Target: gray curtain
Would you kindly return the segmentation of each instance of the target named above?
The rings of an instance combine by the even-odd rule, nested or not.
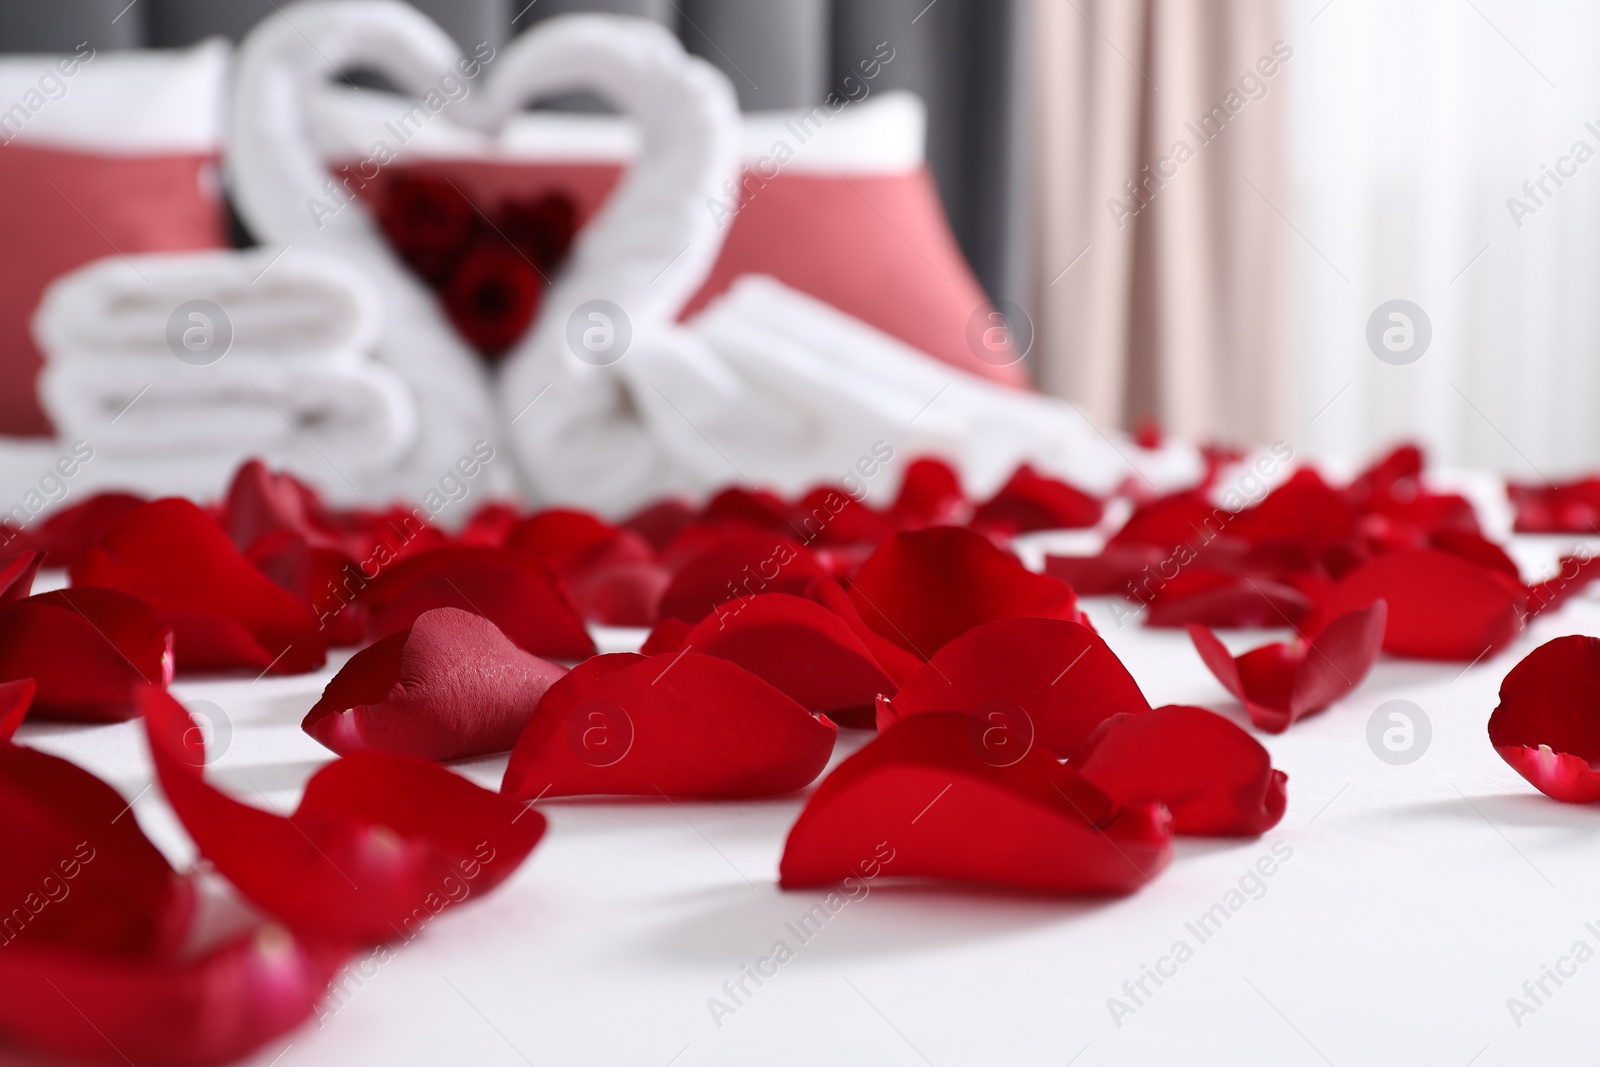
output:
[[[747,109],[787,108],[816,102],[883,41],[896,51],[874,88],[904,88],[920,93],[929,106],[929,159],[956,236],[992,296],[1018,300],[1023,294],[1022,266],[1028,258],[1019,211],[1024,202],[1020,82],[1026,27],[1021,25],[1022,0],[674,0],[411,0],[464,44],[498,43],[544,18],[575,11],[610,11],[651,17],[679,33],[687,48],[725,71]],[[101,49],[181,46],[216,33],[236,39],[259,19],[276,16],[281,0],[62,0],[45,3],[0,2],[0,52],[68,51],[84,40]]]

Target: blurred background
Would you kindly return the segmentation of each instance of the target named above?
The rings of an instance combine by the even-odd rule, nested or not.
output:
[[[619,11],[658,21],[728,77],[746,111],[798,108],[845,91],[858,62],[885,41],[894,49],[873,90],[910,89],[927,104],[927,160],[951,231],[982,288],[1029,343],[1025,369],[1040,392],[1069,398],[1099,428],[1156,426],[1187,440],[1255,444],[1284,439],[1304,453],[1362,457],[1400,438],[1416,438],[1440,461],[1550,478],[1600,465],[1600,421],[1591,416],[1600,383],[1600,251],[1595,240],[1600,197],[1600,75],[1587,48],[1600,30],[1600,7],[1571,0],[1528,5],[1493,0],[540,0],[416,0],[463,48],[504,43],[549,17],[572,11]],[[273,0],[59,0],[0,6],[0,52],[32,54],[179,48],[219,35],[236,41],[260,20],[284,17]],[[44,421],[18,416],[5,431],[45,433]],[[1381,342],[1396,326],[1409,339],[1401,350]],[[7,350],[5,360],[33,366],[34,354]],[[252,240],[235,219],[231,241]]]

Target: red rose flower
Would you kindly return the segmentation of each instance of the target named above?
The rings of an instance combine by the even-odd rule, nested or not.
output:
[[[524,336],[542,301],[544,280],[532,264],[514,248],[495,238],[477,244],[464,255],[459,265],[450,276],[444,290],[444,306],[452,322],[463,337],[483,354],[492,359],[501,356]]]
[[[436,287],[443,284],[471,242],[478,226],[479,215],[469,200],[447,178],[410,174],[395,174],[385,186],[377,204],[377,220],[388,242],[411,268]]]

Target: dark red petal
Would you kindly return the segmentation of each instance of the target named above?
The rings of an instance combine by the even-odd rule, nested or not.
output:
[[[0,743],[0,855],[0,890],[7,908],[0,930],[0,961],[24,946],[69,948],[109,955],[146,955],[175,949],[186,932],[195,903],[191,882],[179,876],[141,831],[124,798],[99,778],[63,759],[10,743]]]
[[[899,722],[841,764],[817,787],[789,834],[780,866],[780,883],[787,888],[825,885],[850,879],[931,878],[1066,894],[1124,894],[1140,888],[1171,861],[1170,819],[1158,805],[1121,808],[1077,773],[1041,751],[1026,752],[1013,762],[996,762],[982,743],[978,722],[960,715],[920,715]]]
[[[766,490],[749,490],[735,486],[721,491],[707,503],[699,518],[706,522],[738,521],[761,529],[791,533],[797,519],[796,510],[781,498]]]
[[[974,526],[992,527],[1014,533],[1042,530],[1092,527],[1100,522],[1104,509],[1101,501],[1069,484],[1040,474],[1027,464],[1022,464],[993,498],[978,507],[971,521]]]
[[[783,592],[802,595],[810,582],[826,573],[812,553],[784,535],[745,527],[720,531],[712,542],[679,567],[661,598],[660,616],[697,623],[724,602],[765,592]]]
[[[31,677],[19,680],[0,683],[0,742],[9,741],[15,734],[33,701],[36,690],[36,683]]]
[[[1197,624],[1221,628],[1265,627],[1274,628],[1295,625],[1311,608],[1310,598],[1293,586],[1261,576],[1227,573],[1193,565],[1179,572],[1175,578],[1160,584],[1153,597],[1147,601],[1146,625],[1154,627],[1176,627]]]
[[[1255,507],[1241,511],[1234,516],[1228,528],[1230,534],[1256,545],[1271,544],[1292,545],[1313,554],[1327,547],[1348,541],[1355,534],[1357,514],[1342,492],[1327,485],[1316,471],[1310,468],[1301,468]]]
[[[1447,530],[1432,534],[1428,540],[1429,546],[1451,554],[1457,555],[1505,575],[1514,581],[1521,583],[1521,574],[1517,565],[1500,546],[1488,540],[1476,531]]]
[[[87,550],[71,571],[72,585],[116,588],[145,600],[174,632],[174,651],[178,669],[195,671],[242,669],[290,674],[318,669],[325,661],[326,640],[308,606],[266,578],[240,554],[220,528],[202,510],[186,500],[171,498],[148,503],[126,515],[98,544]]]
[[[203,780],[204,746],[200,731],[185,709],[163,691],[147,687],[139,696],[154,764],[165,795],[199,850],[244,895],[294,929],[345,943],[377,943],[405,936],[445,907],[488,890],[519,867],[546,828],[544,817],[424,759],[392,753],[363,752],[335,760],[311,777],[296,813],[287,818],[234,800]]]
[[[1427,659],[1472,661],[1509,643],[1521,627],[1528,600],[1526,589],[1506,576],[1455,555],[1432,549],[1408,549],[1387,553],[1365,563],[1339,581],[1319,603],[1315,614],[1301,629],[1315,634],[1327,620],[1371,605],[1382,598],[1389,604],[1383,649],[1396,655]]]
[[[892,695],[898,687],[844,620],[813,600],[774,592],[728,603],[689,631],[681,646],[735,663],[785,693],[813,713],[824,713],[842,725],[871,729],[874,724],[874,702],[879,695]]]
[[[682,649],[689,634],[698,624],[692,624],[679,619],[670,618],[662,620],[654,626],[641,646],[640,652],[648,656],[666,653],[674,653]]]
[[[305,732],[335,752],[345,754],[368,749],[406,753],[437,760],[457,759],[510,750],[543,694],[566,670],[515,647],[489,620],[454,608],[443,608],[421,614],[411,628],[390,634],[353,656],[333,678],[301,724]]]
[[[1573,482],[1556,485],[1525,485],[1513,483],[1507,485],[1507,492],[1516,511],[1515,531],[1525,533],[1568,533],[1591,534],[1600,528],[1600,478],[1591,476]]]
[[[651,506],[627,519],[622,526],[639,534],[657,551],[661,551],[694,522],[695,513],[687,504],[677,500],[667,500]]]
[[[26,550],[10,556],[0,565],[0,606],[28,597],[45,553],[35,550]]]
[[[956,527],[935,527],[896,535],[879,548],[862,568],[849,592],[864,621],[882,636],[923,658],[931,657],[947,643],[976,626],[999,619],[1025,616],[1074,620],[1080,618],[1073,589],[1065,582],[1029,571],[1016,558],[973,531]]]
[[[625,627],[646,627],[657,621],[661,599],[672,579],[671,573],[654,562],[638,561],[579,568],[565,578],[565,590],[583,618],[603,625]]]
[[[1065,759],[1103,720],[1118,714],[1148,711],[1150,706],[1126,668],[1100,637],[1081,623],[1023,617],[980,625],[949,644],[902,685],[892,700],[880,705],[879,729],[886,729],[897,720],[929,713],[962,712],[997,728],[986,737],[997,754],[1007,745],[1017,748],[1040,747]]]
[[[1103,723],[1070,761],[1086,778],[1121,805],[1164,804],[1171,813],[1175,833],[1208,836],[1255,836],[1276,825],[1285,811],[1287,775],[1272,768],[1268,750],[1233,722],[1202,707],[1164,706],[1144,713],[1119,716]]]
[[[1346,492],[1353,502],[1360,504],[1383,498],[1407,499],[1416,496],[1421,487],[1420,479],[1425,465],[1423,453],[1416,444],[1407,442],[1400,445],[1379,459],[1354,479]]]
[[[792,699],[734,663],[688,650],[680,653],[596,668],[570,685],[554,685],[527,726],[510,761],[501,791],[520,798],[593,794],[727,798],[766,796],[793,792],[812,782],[827,763],[838,730],[829,720],[815,718]]]
[[[507,538],[506,547],[540,561],[557,573],[586,552],[612,540],[617,536],[618,530],[589,513],[566,509],[550,509],[536,514],[518,523]]]
[[[501,502],[490,502],[473,513],[458,535],[458,541],[463,544],[502,547],[519,520],[519,513],[515,506]]]
[[[896,532],[900,525],[887,514],[869,506],[851,495],[847,488],[824,486],[811,490],[798,502],[799,522],[802,530],[810,532],[818,542],[837,545],[860,544],[875,545]]]
[[[1235,658],[1206,627],[1190,625],[1189,634],[1203,661],[1226,689],[1242,702],[1256,727],[1277,734],[1299,719],[1320,712],[1352,691],[1370,671],[1380,649],[1387,616],[1387,604],[1381,600],[1370,607],[1343,615],[1329,623],[1309,644],[1299,639],[1259,647]]]
[[[429,551],[394,563],[360,594],[369,608],[371,633],[377,637],[411,626],[423,612],[442,607],[454,607],[485,616],[519,647],[536,655],[562,659],[580,659],[594,654],[594,644],[578,615],[543,566],[509,550],[483,547],[462,547]]]
[[[43,593],[0,607],[0,682],[31,678],[37,683],[32,712],[35,717],[87,722],[121,722],[138,714],[133,695],[144,684],[168,685],[173,675],[172,635],[143,600],[115,590],[85,587]]]
[[[292,531],[321,547],[333,547],[336,539],[324,529],[324,507],[314,490],[287,473],[273,472],[258,460],[251,458],[239,467],[229,488],[223,508],[222,525],[233,542],[242,552],[248,551],[262,537],[278,531]]]
[[[1500,686],[1500,702],[1489,719],[1488,735],[1497,752],[1515,769],[1542,792],[1558,800],[1579,804],[1600,799],[1600,638],[1576,635],[1558,638],[1536,648],[1508,673]]]
[[[0,1000],[0,1034],[52,1057],[111,1067],[206,1067],[235,1062],[308,1020],[349,953],[344,949],[298,940],[280,926],[262,925],[196,958],[168,957],[105,959],[81,954],[15,947],[0,952],[0,983],[8,991]]]
[[[1153,546],[1166,552],[1197,539],[1208,541],[1229,524],[1233,517],[1232,513],[1210,502],[1202,491],[1186,490],[1140,504],[1120,530],[1109,539],[1108,546],[1140,545]]]
[[[915,460],[908,465],[890,514],[894,520],[907,527],[920,527],[929,525],[965,522],[971,510],[965,498],[959,477],[949,464],[937,458],[923,457]]]
[[[1149,569],[1154,568],[1166,558],[1167,550],[1148,545],[1130,543],[1123,545],[1109,545],[1098,555],[1090,557],[1046,555],[1045,574],[1067,581],[1082,596],[1127,595],[1134,591],[1133,581]]]
[[[85,551],[128,514],[146,503],[144,498],[126,493],[112,492],[93,495],[80,503],[68,505],[54,512],[37,528],[23,531],[23,538],[27,546],[43,551],[47,555],[42,565],[48,568],[71,568]],[[6,527],[0,523],[0,536]]]

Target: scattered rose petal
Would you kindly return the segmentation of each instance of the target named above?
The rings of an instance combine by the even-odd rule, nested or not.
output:
[[[794,700],[736,664],[687,649],[677,654],[625,660],[605,656],[585,663],[551,688],[528,724],[510,760],[501,790],[509,796],[525,798],[594,794],[713,798],[755,797],[790,793],[812,782],[827,763],[838,730],[830,720],[814,717]]]
[[[884,637],[923,658],[930,657],[949,642],[974,627],[997,619],[1027,616],[1076,620],[1080,617],[1073,588],[1063,581],[1028,571],[1016,557],[996,547],[981,535],[961,527],[935,527],[899,534],[884,543],[863,566],[849,592],[865,623]]]
[[[930,714],[907,717],[843,762],[815,790],[789,834],[780,865],[780,883],[786,888],[821,886],[874,874],[894,878],[927,878],[1065,894],[1125,894],[1140,888],[1171,861],[1170,816],[1157,804],[1122,808],[1072,768],[1035,749],[1012,762],[996,764],[982,745],[973,719],[967,716]]]
[[[1196,624],[1220,628],[1274,628],[1294,625],[1310,611],[1313,602],[1305,593],[1291,585],[1262,576],[1229,573],[1195,565],[1181,571],[1172,579],[1163,583],[1149,601],[1145,622],[1151,627],[1178,627]]]
[[[15,734],[31,706],[36,690],[36,683],[31,677],[19,680],[0,683],[0,742],[9,741]]]
[[[1315,615],[1301,627],[1307,633],[1318,633],[1326,620],[1367,607],[1381,599],[1387,602],[1388,610],[1383,649],[1395,655],[1424,659],[1473,661],[1508,644],[1521,627],[1528,600],[1527,589],[1508,576],[1464,558],[1434,549],[1409,549],[1386,553],[1370,560],[1340,580],[1319,602]]]
[[[54,569],[72,567],[89,547],[94,544],[127,515],[147,502],[144,498],[127,493],[111,492],[97,494],[79,503],[68,505],[53,512],[36,528],[25,529],[21,533],[22,543],[11,546],[18,548],[30,547],[45,552],[44,567]],[[0,537],[8,529],[0,524]]]
[[[678,567],[659,604],[662,618],[678,618],[688,622],[698,622],[726,602],[764,592],[785,592],[800,595],[813,580],[826,573],[813,554],[783,534],[736,526],[714,532],[707,545]]]
[[[535,655],[561,659],[581,659],[594,654],[594,644],[580,618],[545,567],[506,548],[461,547],[429,551],[399,561],[384,571],[360,594],[370,611],[371,635],[382,636],[411,626],[424,611],[451,606],[481,615],[496,625],[514,644]]]
[[[114,588],[145,600],[174,634],[174,654],[180,671],[235,670],[296,674],[320,668],[326,657],[326,639],[308,605],[271,582],[243,557],[219,527],[192,502],[170,497],[150,503],[130,512],[71,568],[72,585]]]
[[[403,938],[448,905],[486,893],[515,871],[535,846],[546,828],[543,817],[422,758],[385,752],[362,752],[339,758],[311,776],[296,812],[287,817],[239,802],[204,781],[204,736],[187,711],[164,691],[146,687],[139,696],[152,757],[164,794],[200,852],[250,900],[295,930],[346,943],[378,943]]]
[[[412,754],[435,760],[457,759],[510,750],[543,694],[565,670],[515,647],[488,619],[450,607],[422,613],[411,627],[390,634],[354,655],[335,675],[301,724],[306,733],[340,755],[369,749]]]
[[[1066,759],[1103,720],[1119,714],[1149,711],[1150,705],[1121,661],[1092,629],[1077,623],[1051,619],[1019,618],[991,622],[973,629],[945,646],[902,685],[891,700],[880,703],[878,725],[884,731],[898,720],[928,713],[959,712],[979,718],[990,730],[984,738],[996,758],[1035,745]]]
[[[923,457],[911,462],[907,467],[896,499],[890,509],[890,516],[904,527],[912,528],[965,522],[971,513],[971,507],[966,500],[959,477],[949,464],[937,458]]]
[[[1302,638],[1261,646],[1235,658],[1208,628],[1192,624],[1187,630],[1204,663],[1223,686],[1242,703],[1256,728],[1279,734],[1298,719],[1320,712],[1352,691],[1366,678],[1382,645],[1388,606],[1381,599],[1371,606],[1336,617],[1308,642]]]
[[[1278,823],[1285,811],[1287,775],[1271,767],[1270,755],[1260,743],[1231,721],[1202,707],[1164,706],[1142,713],[1117,716],[1104,722],[1070,760],[1086,779],[1124,807],[1160,802],[1171,812],[1174,833],[1207,836],[1257,836]]]
[[[1575,635],[1557,638],[1534,649],[1505,676],[1499,691],[1500,700],[1488,723],[1489,739],[1501,757],[1539,790],[1554,799],[1572,803],[1584,803],[1600,800],[1600,638]]]
[[[186,933],[195,904],[191,882],[177,874],[127,813],[130,802],[102,780],[67,760],[15,744],[0,743],[0,851],[7,859],[0,867],[0,895],[22,914],[8,910],[0,936],[0,962],[27,947],[67,948],[109,956],[143,956],[176,950]],[[70,889],[57,899],[45,900],[52,879]],[[17,991],[10,985],[4,1001]]]
[[[278,925],[259,925],[200,955],[101,959],[77,953],[12,947],[0,953],[0,983],[8,991],[0,1001],[0,1035],[53,1057],[108,1067],[209,1067],[238,1061],[308,1020],[348,955],[347,949],[297,938]]]
[[[14,602],[28,597],[45,553],[35,550],[26,550],[12,555],[0,564],[0,606]]]
[[[1167,551],[1154,546],[1131,543],[1108,546],[1095,556],[1064,556],[1048,554],[1045,561],[1045,573],[1068,582],[1082,596],[1125,595],[1134,590],[1133,582],[1146,572],[1158,567],[1168,556]]]
[[[166,686],[173,675],[173,635],[144,601],[116,590],[87,587],[52,591],[0,606],[0,683],[32,678],[37,686],[31,714],[36,717],[85,722],[121,722],[138,714],[134,699],[137,689],[148,683]]]
[[[1045,530],[1093,527],[1100,522],[1104,509],[1100,500],[1066,483],[1040,474],[1027,464],[1022,464],[991,500],[978,506],[972,518],[973,525],[1017,533]]]
[[[688,631],[679,646],[735,663],[785,693],[812,713],[823,713],[842,725],[870,729],[874,726],[875,702],[878,695],[892,695],[897,687],[847,622],[815,601],[782,593],[769,593],[726,604]]]

